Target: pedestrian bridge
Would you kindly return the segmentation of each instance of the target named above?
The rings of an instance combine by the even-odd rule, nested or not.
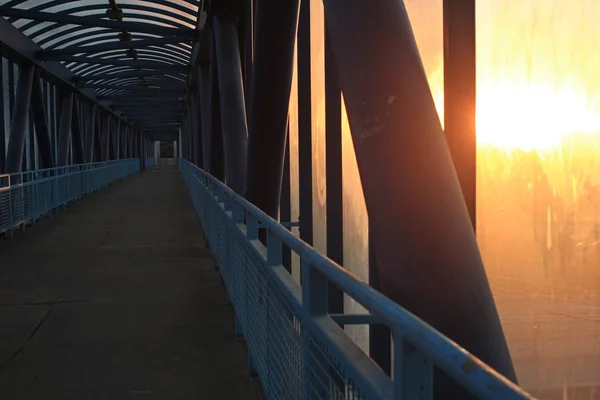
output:
[[[9,238],[1,244],[0,326],[2,334],[0,392],[7,398],[126,398],[144,394],[160,398],[369,399],[432,398],[435,372],[438,368],[479,399],[526,399],[528,395],[456,344],[291,234],[289,229],[275,221],[218,180],[182,158],[178,168],[170,166],[154,167],[155,159],[145,159],[146,170],[140,173],[138,160],[116,161],[2,176],[0,230]],[[393,332],[393,370],[390,377],[342,330],[341,326],[383,324]],[[366,308],[364,314],[334,314],[327,311],[327,284],[333,284]],[[284,246],[301,258],[302,286],[296,282],[283,264]]]
[[[4,238],[0,243],[0,397],[10,399],[59,398],[266,399],[532,399],[519,385],[475,236],[475,24],[474,1],[444,1],[445,129],[441,126],[403,1],[314,0],[266,1],[260,0],[0,0],[0,232]],[[347,233],[366,232],[363,244],[344,243]],[[364,203],[362,218],[352,211]]]

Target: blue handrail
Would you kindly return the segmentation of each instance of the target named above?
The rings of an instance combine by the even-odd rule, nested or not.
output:
[[[430,326],[297,238],[288,230],[212,176],[181,158],[179,164],[197,215],[227,287],[229,298],[236,312],[236,327],[247,341],[252,368],[258,373],[268,398],[299,399],[319,398],[352,399],[397,399],[414,398],[431,399],[433,395],[433,371],[436,366],[475,396],[482,399],[532,399],[530,395]],[[385,324],[393,334],[393,369],[391,379],[346,334],[338,324]],[[365,308],[368,313],[363,315],[332,315],[327,312],[327,282],[332,283]],[[282,265],[282,246],[297,254],[301,261],[302,287]],[[259,226],[267,231],[267,247],[258,240]]]
[[[152,167],[156,165],[156,158],[154,157],[147,157],[149,158],[145,158],[145,168],[147,169]]]
[[[0,175],[0,233],[11,233],[13,228],[35,222],[46,214],[80,198],[89,193],[98,190],[139,171],[140,164],[139,159],[125,159],[127,160],[109,161],[75,165]]]

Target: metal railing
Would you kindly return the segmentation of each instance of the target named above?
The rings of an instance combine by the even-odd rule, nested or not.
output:
[[[140,166],[139,159],[126,159],[128,160],[110,161],[23,172],[12,174],[0,175],[0,233],[11,232],[13,228],[31,223],[49,213],[53,210],[72,202],[89,193],[105,187],[138,171]]]
[[[236,329],[245,339],[248,345],[251,368],[258,374],[268,399],[432,399],[434,366],[480,399],[531,399],[528,394],[428,325],[296,237],[288,230],[213,177],[187,161],[180,159],[179,164],[195,210],[228,290],[228,295],[236,314]],[[387,325],[393,333],[393,366],[392,377],[387,376],[350,338],[339,325],[366,325],[375,323]],[[367,310],[367,314],[332,315],[327,312],[327,282],[333,283]],[[296,282],[282,264],[284,245],[299,256],[301,261],[302,287]],[[258,239],[260,229],[265,229],[266,247]]]
[[[153,166],[157,165],[157,159],[154,157],[149,157],[145,159],[145,168],[147,169],[153,167]]]

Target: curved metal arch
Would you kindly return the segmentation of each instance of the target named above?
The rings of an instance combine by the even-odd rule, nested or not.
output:
[[[123,73],[138,72],[139,70],[129,67],[118,69],[114,68],[115,66],[109,66],[113,68],[100,70],[94,66],[90,65],[85,68],[80,70],[77,74],[78,77],[92,76],[101,74],[107,76],[106,78],[98,79],[91,81],[85,81],[89,84],[98,84],[117,83],[119,80],[130,76],[118,76]],[[186,74],[179,75],[168,73],[165,71],[159,71],[146,69],[142,71],[147,75],[135,76],[137,78],[141,78],[142,76],[146,79],[150,76],[159,76],[166,80],[177,80],[184,83],[186,82]],[[111,77],[111,74],[116,75]]]
[[[128,61],[133,61],[121,51],[117,50],[108,50],[100,53],[96,53],[90,56],[84,58],[91,61],[101,60]],[[142,49],[138,51],[138,60],[151,61],[155,60],[159,62],[166,61],[165,66],[175,65],[180,66],[185,66],[189,64],[186,61],[180,62],[168,57],[160,57],[159,55],[149,54]],[[67,62],[77,63],[77,61],[69,61]]]
[[[131,10],[142,11],[159,15],[166,15],[171,17],[176,21],[180,21],[183,28],[189,28],[194,27],[195,21],[191,18],[187,18],[181,15],[171,11],[163,10],[136,4],[126,4],[121,5],[121,8],[124,12],[124,19],[130,19],[134,13],[125,13],[126,10]],[[96,13],[86,14],[86,16],[105,16],[104,10],[106,10],[107,6],[103,4],[92,4],[84,6],[72,8],[67,11],[57,13],[57,15],[63,14],[74,15],[78,13],[96,10],[100,10],[102,12]],[[192,17],[195,15],[189,13]],[[139,15],[145,15],[144,13]],[[184,24],[190,24],[187,26]]]
[[[182,0],[186,3],[190,4],[193,7],[191,8],[186,7],[176,2],[172,2],[167,0],[140,0],[141,2],[146,3],[155,4],[172,8],[191,15],[197,17],[197,11],[196,11],[198,4],[186,0]],[[33,11],[41,11],[50,8],[71,3],[85,3],[80,0],[71,1],[59,0],[52,0],[47,2],[38,4],[34,7],[29,8]],[[129,8],[133,4],[129,3],[123,3],[119,5],[123,8],[125,5]],[[104,4],[104,9],[108,9],[108,4]],[[17,0],[17,3],[23,3],[23,1]],[[145,6],[149,8],[153,8],[155,7]],[[75,6],[71,8],[75,8]],[[159,9],[158,7],[155,8]]]
[[[122,73],[135,72],[136,70],[131,69],[131,67],[124,66],[108,65],[102,65],[97,71],[81,73],[77,74],[77,76],[84,78],[91,75],[105,74],[109,76],[112,74],[117,76],[110,78],[97,79],[92,82],[99,83],[106,83],[107,80],[118,79],[123,78],[118,76],[118,75]],[[172,73],[160,72],[160,76],[169,76],[175,79],[179,79],[185,82],[185,74],[181,73]],[[143,70],[149,74],[156,73],[156,71],[152,70]]]
[[[114,35],[114,31],[109,34],[100,33],[92,36],[88,35],[83,35],[72,42],[70,42],[63,47],[53,46],[46,49],[50,50],[59,50],[68,49],[73,46],[82,47],[92,44],[96,45],[114,43],[118,43],[119,41]],[[177,43],[170,43],[164,46],[164,48],[170,48],[175,47],[188,54],[191,54],[192,49],[192,45],[188,43],[182,38],[182,41]],[[149,39],[162,38],[160,36],[148,34],[138,34],[137,39]],[[134,40],[130,43],[134,43],[139,40]],[[149,47],[160,47],[155,45],[154,45]]]
[[[95,73],[99,73],[98,68],[98,64],[83,62],[78,62],[70,61],[65,63],[66,67],[76,74],[89,71]],[[156,68],[160,68],[163,64],[166,68],[167,67],[174,65],[164,62],[148,59],[140,59],[139,62],[146,62],[148,61],[156,65]],[[134,67],[130,67],[132,72],[138,70]]]
[[[188,65],[188,61],[191,55],[191,51],[189,52],[179,53],[173,50],[156,46],[157,47],[148,47],[142,48],[137,50],[138,55],[150,53],[151,54],[156,54],[167,55],[173,59],[182,60],[180,61]]]
[[[66,26],[57,23],[53,28],[43,33],[49,33],[44,39],[36,41],[39,46],[45,49],[51,49],[59,43],[68,41],[73,35],[73,33],[77,33],[80,35],[84,35],[92,33],[106,32],[107,33],[112,32],[114,35],[114,31],[107,28],[98,27],[76,26],[69,26],[65,29],[60,29]],[[37,34],[31,39],[35,41],[38,36]],[[56,30],[56,33],[51,33],[52,30]]]
[[[189,59],[190,53],[179,53],[172,50],[168,50],[160,47],[154,48],[156,49],[144,48],[136,49],[138,57],[145,55],[143,54],[151,55],[155,55],[163,59],[171,61],[176,64],[187,65]],[[119,57],[125,57],[129,59],[124,49],[113,49],[109,50],[106,50],[94,53],[84,57],[91,59],[109,59]]]
[[[58,43],[63,43],[67,42],[75,36],[74,33],[81,32],[88,30],[104,30],[102,31],[117,33],[115,30],[107,28],[83,26],[79,25],[67,25],[59,23],[53,23],[52,25],[39,30],[29,37],[42,47],[45,48],[44,45],[50,41],[58,39]],[[169,27],[177,27],[178,28],[189,29],[189,27],[181,24],[174,26],[172,21],[165,22],[162,18],[151,15],[139,15],[136,13],[130,15],[132,22],[156,22]],[[49,35],[42,40],[37,41],[36,38],[53,30],[59,30],[56,34]],[[44,23],[43,22],[36,22],[36,24]],[[63,36],[63,38],[56,37],[58,36]],[[54,44],[55,47],[58,44]],[[161,37],[160,35],[156,37]]]
[[[106,74],[115,73],[126,72],[130,71],[131,68],[126,66],[121,66],[103,65],[98,72],[93,73],[94,75],[99,73]],[[76,75],[79,77],[84,77],[90,74],[86,73],[80,73]]]
[[[161,55],[168,55],[173,58],[180,59],[182,63],[187,64],[190,56],[191,56],[191,49],[185,49],[178,51],[181,49],[176,49],[155,45],[144,47],[136,48],[137,54],[149,53],[147,52],[153,53],[160,52]],[[112,54],[123,54],[127,51],[124,49],[111,49],[109,50],[105,50],[93,53],[93,54],[98,56]]]

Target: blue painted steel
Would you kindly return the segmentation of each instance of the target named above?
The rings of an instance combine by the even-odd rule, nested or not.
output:
[[[156,158],[152,157],[148,157],[146,158],[145,159],[145,169],[151,168],[157,164]]]
[[[0,175],[0,233],[11,232],[13,228],[35,222],[46,214],[78,199],[85,195],[98,190],[139,171],[139,162],[136,158],[127,160],[93,163],[39,170],[10,174]]]
[[[237,329],[247,341],[250,359],[262,382],[267,398],[298,399],[324,398],[347,399],[431,399],[433,395],[433,366],[437,367],[472,394],[481,399],[532,399],[528,394],[424,322],[301,241],[288,230],[212,176],[183,159],[178,161],[195,210],[229,292],[229,298],[236,312]],[[391,379],[348,337],[334,320],[342,320],[346,323],[380,323],[389,327],[394,337],[394,369]],[[332,283],[364,307],[370,315],[341,317],[327,312],[326,282]],[[300,257],[304,286],[299,286],[281,264],[281,249],[283,243]],[[267,230],[267,247],[257,240],[259,225]]]

